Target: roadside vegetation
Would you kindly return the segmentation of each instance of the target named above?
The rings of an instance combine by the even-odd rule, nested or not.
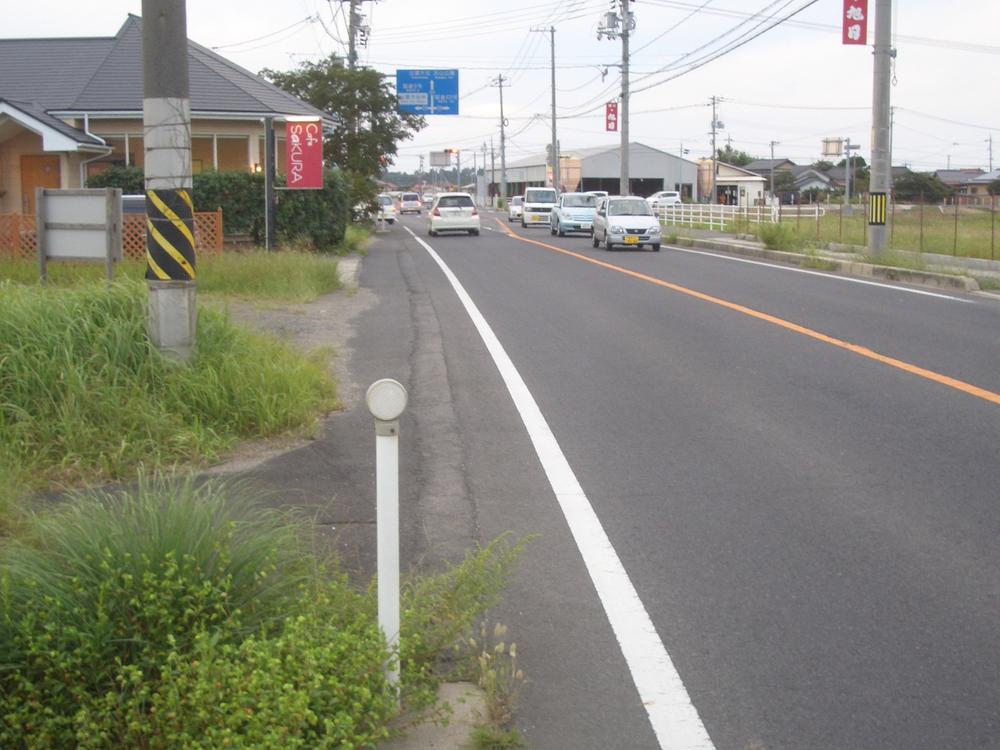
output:
[[[262,508],[246,487],[219,482],[141,478],[134,491],[81,493],[51,510],[25,518],[17,535],[0,545],[0,745],[4,747],[110,748],[115,747],[168,748],[369,748],[390,734],[390,721],[397,713],[396,695],[384,679],[383,666],[392,659],[400,658],[403,708],[429,707],[441,680],[455,668],[446,658],[499,596],[524,545],[504,538],[469,553],[464,561],[436,575],[409,579],[404,587],[400,655],[388,654],[376,623],[375,588],[356,590],[335,563],[316,555],[311,524],[292,515]]]

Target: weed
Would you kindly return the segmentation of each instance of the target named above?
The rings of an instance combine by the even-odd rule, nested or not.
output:
[[[504,729],[493,726],[480,726],[473,729],[471,740],[476,750],[508,750],[526,747],[526,743],[516,728]]]
[[[1000,290],[1000,278],[989,276],[978,276],[972,276],[977,282],[981,290]]]
[[[499,623],[495,625],[490,638],[485,621],[480,628],[480,643],[470,638],[469,646],[474,649],[478,649],[477,664],[477,682],[485,694],[489,722],[496,727],[503,727],[512,721],[518,698],[520,686],[524,683],[524,676],[517,663],[517,643],[506,644],[505,639],[507,632],[507,627]]]
[[[772,224],[764,223],[758,225],[756,232],[759,239],[769,249],[783,251],[794,250],[798,248],[799,244],[798,240],[793,231],[790,227],[780,224]]]

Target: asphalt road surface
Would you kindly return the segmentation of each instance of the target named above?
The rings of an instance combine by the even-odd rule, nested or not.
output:
[[[517,723],[535,750],[713,747],[727,750],[1000,747],[1000,300],[871,283],[664,246],[662,252],[593,250],[588,237],[551,238],[546,228],[511,229],[532,243],[509,236],[505,221],[484,211],[482,236],[427,236],[423,218],[408,217],[395,225],[365,262],[362,284],[384,295],[389,289],[434,318],[458,440],[461,492],[470,497],[473,534],[485,541],[507,530],[537,536],[499,615],[511,629],[530,681],[523,690]],[[427,243],[454,274],[510,359],[611,546],[578,546],[553,487],[563,481],[547,462],[554,451],[533,442],[497,365],[445,272],[417,238]],[[620,615],[638,601],[669,658],[662,664],[637,613]],[[598,594],[604,574],[624,583]],[[680,679],[657,693],[656,679],[670,683],[670,668]],[[602,565],[618,560],[628,580]]]

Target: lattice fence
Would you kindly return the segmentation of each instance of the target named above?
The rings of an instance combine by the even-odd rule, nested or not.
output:
[[[37,240],[34,215],[10,214],[0,214],[0,256],[30,259],[37,257]],[[221,253],[223,248],[223,221],[222,212],[219,208],[216,212],[196,212],[194,216],[195,222],[195,246],[198,253]],[[145,219],[144,214],[124,214],[123,219],[123,258],[142,261],[145,257],[145,244],[146,240]]]

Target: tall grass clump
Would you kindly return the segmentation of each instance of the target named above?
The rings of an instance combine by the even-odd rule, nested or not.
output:
[[[123,477],[141,463],[165,465],[181,461],[211,459],[238,439],[273,434],[312,424],[318,415],[334,404],[334,386],[321,361],[304,358],[276,340],[235,327],[223,314],[202,309],[199,316],[195,355],[190,366],[179,365],[158,354],[146,334],[146,291],[140,282],[124,281],[109,285],[101,283],[70,289],[54,289],[4,284],[0,289],[0,463],[38,487],[51,482]]]
[[[315,562],[304,525],[288,515],[260,508],[246,492],[221,483],[170,482],[142,479],[134,492],[80,494],[51,512],[28,518],[19,536],[0,548],[0,717],[0,747],[58,748],[312,748],[367,747],[386,734],[385,724],[396,705],[381,673],[386,656],[382,639],[361,596]]]
[[[757,229],[757,236],[767,249],[789,251],[799,248],[799,242],[792,228],[778,223],[760,223]]]
[[[271,253],[255,251],[247,253],[226,253],[215,256],[207,256],[199,261],[197,283],[199,292],[273,301],[306,302],[314,300],[321,295],[337,290],[341,287],[336,260],[327,254],[290,251]]]

